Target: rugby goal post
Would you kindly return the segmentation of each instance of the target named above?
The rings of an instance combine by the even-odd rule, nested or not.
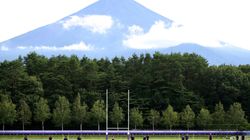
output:
[[[126,128],[121,128],[119,129],[127,130],[127,134],[128,140],[130,140],[130,127],[129,129],[130,123],[130,112],[129,114],[130,110],[130,92],[129,89],[127,94],[128,94],[127,98],[128,96],[127,104],[128,102],[127,115],[127,128],[125,127]],[[106,140],[108,140],[108,137],[109,133],[108,135],[109,130],[114,130],[114,128],[110,127],[109,129],[108,124],[108,89],[106,89]]]

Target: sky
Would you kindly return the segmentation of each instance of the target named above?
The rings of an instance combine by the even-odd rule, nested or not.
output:
[[[157,22],[151,32],[128,39],[126,43],[135,42],[139,40],[153,38],[152,34],[157,34],[160,30],[162,34],[169,35],[173,40],[177,39],[183,41],[188,41],[199,42],[197,43],[213,46],[219,46],[218,42],[250,50],[250,43],[249,39],[250,33],[250,20],[249,16],[250,10],[248,0],[136,0],[137,2],[154,11],[174,21],[178,28],[173,28],[170,30],[163,30],[161,22]],[[42,26],[52,23],[61,19],[64,17],[76,12],[97,1],[98,0],[21,0],[4,0],[0,2],[0,16],[1,20],[0,25],[0,42],[4,41]]]

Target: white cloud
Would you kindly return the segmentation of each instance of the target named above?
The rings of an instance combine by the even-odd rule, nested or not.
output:
[[[94,47],[90,45],[85,44],[84,42],[81,42],[77,44],[74,44],[67,46],[62,47],[61,50],[70,51],[90,51],[94,49]]]
[[[249,40],[250,32],[250,23],[249,12],[250,14],[249,1],[247,0],[186,0],[154,0],[154,3],[150,0],[135,0],[148,8],[172,20],[185,26],[186,30],[198,33],[202,37],[206,38],[208,36],[235,46],[243,48],[250,50],[250,44]],[[191,33],[190,36],[194,36]]]
[[[0,51],[8,51],[9,49],[9,48],[5,46],[1,46],[0,49]]]
[[[21,50],[24,50],[28,48],[24,46],[23,46],[18,46],[17,48]]]
[[[129,27],[128,28],[129,34],[132,35],[140,35],[144,33],[144,32],[143,28],[137,25],[133,25]]]
[[[89,45],[83,42],[80,42],[80,43],[68,45],[68,46],[59,47],[53,46],[21,46],[17,47],[18,49],[25,50],[25,49],[32,50],[41,50],[56,51],[91,51],[95,49],[92,45]]]
[[[72,17],[68,20],[63,21],[62,24],[65,29],[69,29],[73,27],[77,27],[78,26],[88,30],[94,33],[104,34],[105,33],[113,26],[114,22],[111,16],[103,15],[87,15],[82,17],[76,16],[70,16]]]
[[[169,27],[162,21],[156,21],[151,27],[148,32],[144,33],[142,28],[136,25],[134,25],[128,28],[129,32],[129,34],[127,35],[125,40],[123,40],[123,45],[124,45],[131,48],[138,49],[150,49],[161,48],[165,48],[178,45],[184,43],[194,43],[199,44],[205,46],[214,47],[218,47],[222,46],[221,41],[215,38],[209,34],[205,34],[202,32],[191,30],[187,27],[185,25],[181,25],[181,27],[179,24],[173,23],[171,27]]]

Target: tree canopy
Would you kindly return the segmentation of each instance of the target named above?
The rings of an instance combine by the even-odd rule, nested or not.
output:
[[[36,121],[40,121],[42,124],[42,130],[44,130],[44,122],[49,119],[51,115],[49,106],[48,105],[48,101],[46,99],[42,98],[40,98],[40,100],[36,103],[35,104],[34,117]]]
[[[124,119],[123,109],[121,108],[117,102],[115,102],[114,106],[111,113],[111,121],[114,122],[112,123],[117,125],[117,129],[119,129],[119,125]]]
[[[243,111],[240,103],[235,103],[231,105],[229,111],[228,109],[227,118],[229,123],[230,121],[231,126],[228,127],[233,128],[242,129],[243,126],[243,129],[245,124],[246,126],[247,122],[245,115],[245,112]],[[235,125],[237,126],[234,126]]]
[[[0,101],[1,101],[0,104],[0,122],[2,125],[3,130],[5,130],[5,124],[13,124],[16,119],[17,115],[16,112],[15,108],[16,110],[16,105],[12,103],[12,101],[8,96],[4,95],[2,95]]]
[[[68,99],[63,96],[59,96],[58,100],[56,101],[54,110],[53,111],[53,119],[54,123],[58,126],[61,126],[61,129],[64,130],[64,125],[68,124],[71,120],[71,115],[70,104],[68,100]]]
[[[106,115],[105,111],[105,107],[104,102],[103,100],[97,100],[94,104],[91,110],[92,115],[92,119],[96,122],[98,126],[98,130],[100,130],[100,123],[104,122],[105,118],[106,118],[105,113]]]
[[[152,129],[155,130],[155,126],[157,126],[160,122],[160,113],[157,111],[153,109],[151,109],[149,113],[148,119],[151,125],[152,125]]]
[[[41,127],[39,122],[46,121],[46,129],[56,129],[62,122],[70,129],[79,129],[79,125],[84,124],[84,129],[96,129],[96,125],[101,125],[105,119],[105,106],[100,104],[105,98],[105,91],[107,88],[110,92],[109,104],[110,102],[109,110],[112,110],[116,102],[124,114],[127,114],[127,90],[130,90],[130,104],[131,108],[137,108],[142,116],[143,123],[141,128],[150,129],[153,124],[157,126],[157,121],[153,119],[157,113],[149,111],[153,109],[159,112],[162,121],[164,117],[164,113],[170,104],[179,115],[179,123],[170,126],[176,129],[182,129],[186,128],[193,129],[205,129],[204,122],[196,121],[200,118],[205,117],[208,110],[212,118],[210,123],[211,129],[244,129],[248,127],[248,123],[250,119],[250,65],[242,65],[238,66],[228,65],[211,66],[202,56],[192,53],[181,53],[164,54],[159,52],[142,54],[134,54],[131,56],[124,56],[109,58],[94,58],[61,55],[48,58],[31,51],[27,56],[20,57],[15,60],[0,62],[0,95],[8,96],[9,100],[1,101],[1,112],[8,112],[12,114],[13,118],[7,117],[11,120],[7,120],[5,116],[1,115],[1,124],[5,124],[6,128],[11,129],[21,129],[22,120],[14,115],[16,110],[16,116],[20,115],[20,110],[21,106],[29,109],[31,113],[26,113],[28,119],[23,122],[30,129],[38,129]],[[47,100],[48,110],[46,114],[52,113],[51,116],[45,119],[38,119],[39,113],[45,113],[37,110],[44,105],[44,103],[38,104],[41,98]],[[181,117],[183,110],[188,104],[197,118],[191,120]],[[62,96],[64,99],[66,113],[71,115],[62,116],[58,115],[59,100]],[[156,129],[163,129],[170,128],[169,124],[162,125],[162,122]],[[126,125],[127,121],[118,121],[120,126]],[[99,114],[93,115],[98,107],[100,107]],[[236,121],[234,114],[238,114],[237,119],[242,122]],[[86,109],[87,114],[87,119],[83,115]],[[91,117],[98,117],[99,123],[94,119]],[[21,100],[26,102],[26,105],[20,103]],[[240,107],[234,104],[240,102]],[[64,121],[59,117],[65,118]],[[231,117],[227,116],[232,113]],[[75,123],[68,123],[72,121]]]
[[[181,121],[185,126],[188,130],[192,127],[194,126],[195,120],[195,114],[192,109],[188,104],[186,107],[186,109],[185,107],[181,113]]]
[[[162,121],[165,126],[171,130],[173,126],[177,125],[178,121],[178,113],[174,111],[173,107],[170,105],[169,104],[167,108],[163,113]]]
[[[207,129],[210,127],[211,127],[212,119],[211,115],[209,111],[209,110],[202,108],[199,113],[197,117],[197,124],[200,128]]]
[[[82,104],[80,94],[78,94],[73,104],[73,110],[72,108],[73,113],[72,111],[73,119],[74,121],[80,124],[80,130],[82,130],[82,124],[87,122],[88,118],[88,113],[87,115],[88,111],[87,113],[88,106],[83,102]]]
[[[20,100],[20,104],[19,108],[18,113],[19,118],[22,123],[22,125],[23,131],[25,128],[25,124],[30,123],[31,121],[32,113],[29,106],[26,102],[25,100]]]
[[[143,118],[141,110],[140,112],[138,108],[134,108],[132,109],[131,110],[130,117],[131,125],[134,126],[134,129],[138,129],[137,128],[142,126],[143,124],[143,120],[144,122]]]

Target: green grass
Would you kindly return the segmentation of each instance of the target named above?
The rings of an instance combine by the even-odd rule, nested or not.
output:
[[[181,140],[181,137],[179,136],[150,136],[150,140]],[[0,140],[23,140],[23,136],[0,136]],[[105,140],[105,136],[82,136],[82,140]],[[48,137],[50,136],[28,136],[28,140],[48,140]],[[189,140],[208,140],[208,137],[206,136],[190,136]],[[214,135],[213,140],[230,140],[229,137],[227,139],[225,136],[217,137],[215,136]],[[53,136],[53,140],[63,140],[64,136],[62,135],[55,135],[57,136]],[[125,136],[115,136],[115,140],[127,140],[127,137]],[[77,136],[71,136],[73,135],[69,136],[68,135],[68,140],[76,140]],[[141,136],[135,136],[135,140],[141,140],[144,138]],[[244,140],[250,140],[250,138],[249,137]],[[110,136],[109,139],[110,140],[112,139],[112,136]]]

